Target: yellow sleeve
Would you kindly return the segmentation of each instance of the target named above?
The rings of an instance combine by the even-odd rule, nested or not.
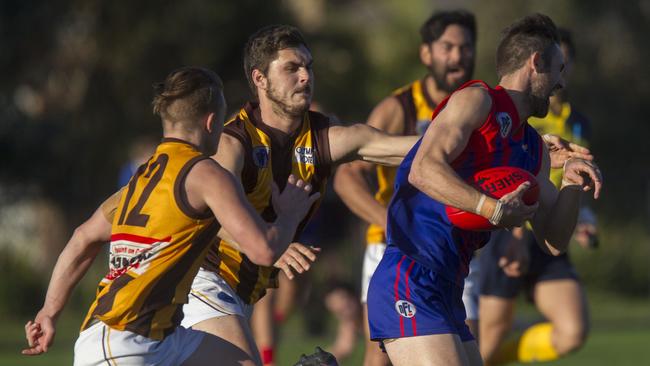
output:
[[[107,220],[112,223],[121,197],[123,191],[125,190],[126,186],[125,186],[105,200],[100,206],[102,212]]]

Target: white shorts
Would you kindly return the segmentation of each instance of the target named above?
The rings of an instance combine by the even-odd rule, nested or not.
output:
[[[479,260],[475,256],[470,262],[470,266],[469,273],[464,282],[464,289],[462,297],[466,312],[467,319],[472,320],[478,320],[479,284]]]
[[[366,246],[363,263],[362,272],[361,301],[364,305],[367,301],[367,296],[370,280],[383,256],[386,249],[386,243],[371,243]]]
[[[74,366],[136,365],[151,366],[155,365],[168,366],[180,365],[190,357],[198,347],[203,339],[205,333],[180,327],[161,341],[142,336],[129,331],[123,331],[112,329],[100,321],[81,332],[75,344],[74,351]]]
[[[208,319],[230,315],[238,315],[244,317],[248,322],[253,310],[253,305],[246,304],[241,299],[224,279],[215,273],[201,268],[195,277],[193,281],[190,293],[188,294],[189,302],[183,306],[184,317],[181,324],[184,327],[189,328],[198,323]]]

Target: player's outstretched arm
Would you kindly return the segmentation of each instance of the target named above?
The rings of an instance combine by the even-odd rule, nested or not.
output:
[[[299,243],[291,243],[274,264],[275,267],[283,270],[289,279],[293,279],[294,273],[302,273],[310,269],[310,263],[315,261],[320,248],[307,247]],[[219,163],[222,167],[231,173],[237,182],[241,185],[240,179],[244,161],[244,149],[240,141],[234,137],[224,133],[221,136],[218,151],[212,158]],[[234,238],[223,227],[218,234],[221,238],[227,241],[237,249],[241,250],[240,246]]]
[[[226,133],[222,133],[220,138],[217,153],[211,157],[223,168],[230,172],[237,182],[241,185],[241,175],[244,163],[244,148],[238,139]],[[226,241],[240,251],[239,245],[235,240],[222,226],[217,235],[222,239]]]
[[[209,208],[223,227],[238,244],[241,250],[256,264],[267,266],[271,266],[285,250],[291,241],[298,225],[304,217],[313,203],[320,197],[319,193],[315,193],[310,196],[311,186],[291,175],[282,193],[274,186],[272,196],[275,210],[279,217],[271,226],[264,222],[245,197],[242,187],[230,173],[212,160],[204,160],[195,164],[188,174],[186,179],[185,186],[189,203],[197,210],[202,211]]]
[[[549,179],[550,158],[548,152],[544,150],[544,158],[540,172],[537,178],[540,188],[539,209],[532,221],[533,231],[542,249],[552,255],[558,255],[566,251],[575,227],[580,207],[580,199],[583,192],[594,190],[594,199],[599,197],[602,186],[602,177],[598,168],[593,162],[582,159],[572,158],[566,161],[564,168],[562,185],[559,191]]]
[[[397,166],[419,138],[416,136],[393,136],[375,128],[364,124],[354,124],[349,126],[333,126],[329,128],[330,153],[332,160],[335,164],[343,163],[355,160],[362,160],[384,165]]]
[[[387,209],[375,199],[367,178],[376,172],[376,166],[368,162],[360,161],[354,161],[338,167],[334,180],[334,190],[350,210],[365,221],[386,228]],[[375,107],[368,118],[367,124],[378,129],[393,135],[404,135],[404,113],[401,106],[395,97],[391,96],[386,98]]]
[[[56,330],[56,322],[68,299],[73,289],[87,271],[99,252],[103,244],[110,239],[111,229],[111,224],[106,215],[110,213],[116,197],[119,198],[119,192],[108,200],[85,222],[76,229],[60,255],[53,270],[43,307],[37,314],[33,321],[29,321],[25,326],[25,330],[29,348],[22,350],[23,355],[37,355],[48,351],[53,342]]]
[[[295,277],[294,273],[302,274],[310,269],[312,263],[317,259],[317,254],[321,252],[321,248],[303,245],[302,243],[294,242],[288,246],[286,250],[276,262],[273,266],[282,270],[290,281]]]

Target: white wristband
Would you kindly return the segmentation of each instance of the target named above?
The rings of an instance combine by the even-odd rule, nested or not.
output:
[[[475,213],[478,215],[482,214],[481,213],[481,210],[483,206],[486,199],[486,195],[485,194],[481,194],[481,196],[475,209]]]
[[[499,224],[503,215],[503,206],[501,200],[497,200],[497,201],[494,212],[489,220],[490,223],[496,226]]]

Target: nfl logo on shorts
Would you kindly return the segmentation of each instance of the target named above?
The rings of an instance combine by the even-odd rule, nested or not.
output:
[[[399,315],[403,317],[410,318],[411,318],[415,316],[416,310],[415,306],[411,303],[409,301],[403,300],[398,300],[395,304],[395,308]]]

